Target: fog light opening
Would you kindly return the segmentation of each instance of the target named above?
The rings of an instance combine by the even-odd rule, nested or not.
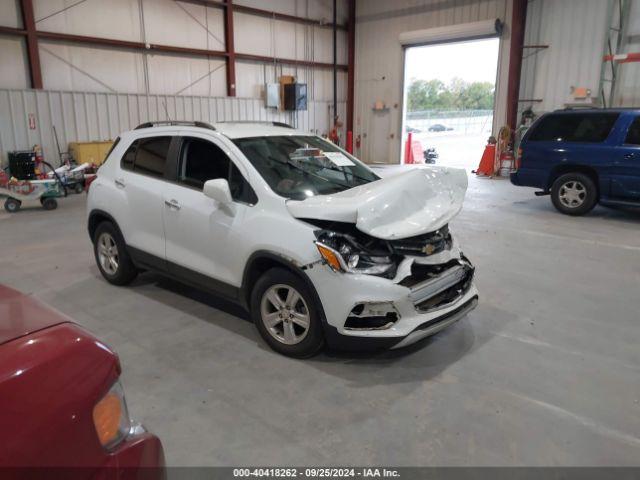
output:
[[[375,303],[361,303],[354,306],[346,320],[344,327],[349,330],[380,330],[387,329],[397,322],[400,316],[392,303],[388,302],[379,302]]]

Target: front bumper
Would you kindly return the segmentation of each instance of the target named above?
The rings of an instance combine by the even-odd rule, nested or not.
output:
[[[146,431],[142,428],[138,427],[137,433],[132,434],[113,451],[109,455],[103,471],[117,472],[116,478],[119,480],[166,480],[166,473],[164,452],[162,444],[158,437]]]
[[[325,332],[326,341],[331,348],[351,351],[399,348],[409,345],[438,332],[454,323],[476,307],[478,299],[478,292],[472,281],[461,294],[447,304],[423,310],[416,304],[415,291],[385,278],[368,275],[357,275],[335,272],[325,265],[318,265],[305,271],[315,287],[323,307],[326,319]],[[391,304],[398,315],[398,320],[388,327],[373,329],[350,329],[344,326],[354,306],[362,303],[373,304]]]

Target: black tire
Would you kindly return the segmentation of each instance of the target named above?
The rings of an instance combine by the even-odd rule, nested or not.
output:
[[[84,187],[82,183],[79,182],[74,185],[74,191],[76,194],[80,194],[84,191]]]
[[[551,190],[551,199],[554,206],[557,210],[564,214],[575,216],[583,215],[591,211],[595,206],[598,201],[598,190],[596,185],[590,176],[582,173],[575,172],[561,175],[554,181]]]
[[[129,255],[123,238],[118,229],[110,221],[106,221],[99,224],[95,231],[93,239],[95,260],[102,275],[109,283],[120,286],[126,285],[132,282],[136,277],[138,272]],[[104,261],[114,270],[108,270],[103,264],[100,257],[103,235],[105,240],[108,238],[111,239],[117,256],[115,266],[107,260]]]
[[[58,204],[55,198],[49,197],[45,197],[47,198],[41,198],[41,204],[44,210],[53,210],[57,208]]]
[[[7,212],[11,213],[15,213],[19,210],[21,206],[21,202],[18,200],[10,197],[5,200],[4,207]]]
[[[277,352],[290,357],[299,358],[308,358],[318,353],[324,345],[324,339],[321,315],[321,308],[317,304],[314,296],[303,279],[289,271],[281,268],[274,268],[264,273],[255,284],[252,291],[250,304],[251,316],[259,332],[268,345]],[[275,335],[270,332],[262,318],[261,307],[266,293],[272,288],[278,285],[293,288],[300,296],[303,302],[298,302],[297,310],[308,317],[308,326],[306,333],[300,341],[294,344],[287,344],[277,339]],[[281,326],[283,338],[285,325],[284,320],[281,320],[279,325],[274,327],[277,331]],[[295,320],[288,320],[292,328],[301,329],[300,325],[294,324]],[[272,314],[278,314],[277,310]]]

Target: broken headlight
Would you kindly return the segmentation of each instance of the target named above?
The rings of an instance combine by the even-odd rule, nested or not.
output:
[[[392,278],[395,274],[397,263],[390,252],[369,250],[358,243],[352,236],[331,231],[321,230],[316,232],[317,241],[315,243],[323,259],[336,271],[358,274],[367,274]]]

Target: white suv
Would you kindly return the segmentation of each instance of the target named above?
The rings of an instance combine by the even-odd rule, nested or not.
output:
[[[163,273],[198,288],[211,291],[248,308],[262,337],[274,350],[294,357],[312,356],[324,346],[345,349],[398,348],[412,343],[452,324],[477,305],[477,291],[472,282],[474,270],[449,233],[448,224],[461,208],[467,185],[466,172],[454,169],[421,168],[383,179],[357,159],[322,138],[275,123],[220,123],[213,126],[197,122],[158,122],[144,124],[120,136],[90,187],[88,202],[88,228],[99,269],[108,282],[118,285],[129,284],[141,269]]]

